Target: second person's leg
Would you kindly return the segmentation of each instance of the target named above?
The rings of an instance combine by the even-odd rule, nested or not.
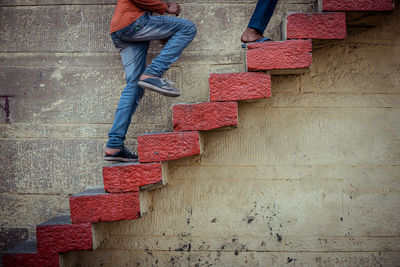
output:
[[[242,36],[242,42],[253,42],[259,39],[263,38],[263,34],[271,18],[276,6],[278,0],[258,0],[256,7],[250,20],[248,26]]]

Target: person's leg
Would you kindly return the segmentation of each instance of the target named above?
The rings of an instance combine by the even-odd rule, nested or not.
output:
[[[177,60],[184,50],[193,40],[197,32],[195,24],[189,20],[167,16],[151,16],[150,21],[157,31],[158,32],[153,33],[153,37],[163,39],[169,38],[159,55],[148,65],[143,74],[146,75],[160,77],[168,70],[171,64]]]
[[[242,42],[252,42],[264,37],[262,35],[266,28],[271,18],[276,6],[278,0],[258,0],[256,7],[250,20],[248,26],[242,36]]]
[[[263,34],[271,18],[278,0],[259,0],[257,3],[256,7],[247,27],[250,28],[255,29],[261,34]]]
[[[135,34],[128,38],[124,36],[123,40],[128,42],[132,41],[137,42],[144,41],[169,39],[159,54],[145,70],[143,74],[146,75],[160,77],[168,70],[170,65],[177,60],[183,51],[191,42],[194,38],[197,31],[194,23],[186,19],[167,16],[155,16],[144,14],[143,20],[147,19],[143,24],[143,28],[137,31]]]
[[[147,51],[149,46],[149,42],[135,42],[137,43],[124,44],[124,47],[120,51],[124,68],[127,83],[123,91],[122,91],[118,106],[116,111],[113,125],[108,135],[109,139],[106,146],[106,154],[110,154],[118,149],[123,148],[126,133],[131,122],[131,118],[137,107],[140,99],[143,97],[144,90],[138,86],[139,77],[143,72],[145,68]]]
[[[170,38],[162,50],[160,54],[150,65],[154,72],[149,74],[152,76],[161,76],[180,55],[182,52],[193,39],[196,33],[196,28],[194,24],[188,20],[164,16],[150,16],[146,13],[135,22],[113,35],[113,40],[116,47],[120,50],[127,79],[127,84],[121,95],[113,125],[109,133],[109,140],[106,146],[106,155],[112,154],[122,148],[126,133],[131,121],[131,118],[138,105],[138,103],[144,92],[138,85],[139,78],[145,69],[146,57],[150,40],[160,40]]]

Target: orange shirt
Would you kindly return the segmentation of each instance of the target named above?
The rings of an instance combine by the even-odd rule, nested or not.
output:
[[[110,29],[110,33],[115,32],[129,25],[135,21],[147,11],[154,12],[162,14],[166,11],[167,7],[167,3],[157,0],[118,0],[114,14],[111,22]]]

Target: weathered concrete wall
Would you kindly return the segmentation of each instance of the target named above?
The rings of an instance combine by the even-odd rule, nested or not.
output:
[[[34,237],[35,225],[57,214],[68,211],[68,195],[79,192],[88,186],[101,185],[102,152],[124,81],[123,73],[118,52],[113,46],[108,34],[109,22],[113,13],[115,0],[66,1],[62,0],[2,0],[0,6],[0,104],[4,106],[8,100],[9,110],[0,109],[0,147],[1,151],[0,196],[1,209],[0,218],[1,251],[28,237]],[[171,130],[171,104],[179,102],[208,101],[208,85],[207,78],[210,72],[243,71],[243,59],[238,41],[256,1],[179,1],[183,6],[182,16],[194,20],[199,29],[196,39],[187,49],[182,57],[168,72],[167,76],[176,81],[182,91],[182,96],[177,99],[165,98],[153,93],[147,93],[134,118],[134,123],[129,130],[127,144],[136,148],[136,133]],[[278,4],[277,14],[283,14],[287,9],[311,11],[314,4],[304,0],[292,0]],[[274,17],[270,34],[279,40],[279,17]],[[153,55],[159,50],[160,44],[154,43],[151,49]]]
[[[312,70],[304,75],[274,77],[272,83],[273,98],[267,100],[239,104],[239,129],[203,133],[204,155],[170,163],[171,178],[167,187],[153,192],[154,210],[139,220],[97,225],[97,230],[107,236],[98,251],[67,254],[63,259],[66,266],[137,266],[281,266],[285,265],[316,266],[397,266],[400,259],[400,212],[398,208],[400,204],[400,80],[398,74],[400,67],[400,13],[398,8],[394,13],[366,16],[359,14],[349,16],[349,37],[343,41],[314,42]]]
[[[281,265],[285,264],[312,265],[395,265],[399,260],[399,236],[400,124],[400,80],[398,74],[400,67],[400,15],[398,7],[395,12],[366,18],[348,17],[352,24],[346,41],[314,42],[312,71],[304,75],[273,77],[273,97],[269,100],[239,104],[239,129],[201,134],[205,142],[204,155],[170,163],[172,177],[167,187],[153,192],[154,210],[139,220],[95,225],[97,230],[106,236],[105,241],[96,252],[69,253],[63,259],[66,265],[98,266],[149,265]],[[101,184],[102,152],[118,99],[124,83],[120,59],[108,36],[108,26],[113,10],[114,0],[67,1],[63,0],[6,0],[0,3],[0,95],[9,97],[11,123],[6,123],[6,112],[0,111],[1,215],[2,236],[16,236],[4,246],[33,235],[35,225],[61,212],[68,211],[68,195],[83,190],[86,186]],[[179,1],[183,6],[182,16],[194,20],[198,27],[198,36],[167,74],[182,88],[182,96],[177,99],[164,98],[151,92],[146,94],[136,114],[128,135],[128,144],[135,149],[137,133],[169,130],[171,126],[171,104],[179,102],[208,101],[208,73],[243,71],[243,57],[239,41],[256,1],[188,1]],[[281,16],[288,11],[313,11],[315,1],[287,0],[279,3],[267,34],[279,40]],[[152,44],[152,54],[159,50],[159,44]]]

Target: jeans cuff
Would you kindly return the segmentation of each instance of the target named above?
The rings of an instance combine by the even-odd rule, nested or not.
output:
[[[141,74],[146,75],[158,77],[162,77],[162,75],[152,73],[145,71]]]
[[[124,145],[123,144],[121,145],[111,145],[107,143],[106,146],[106,148],[115,149],[122,149]]]

